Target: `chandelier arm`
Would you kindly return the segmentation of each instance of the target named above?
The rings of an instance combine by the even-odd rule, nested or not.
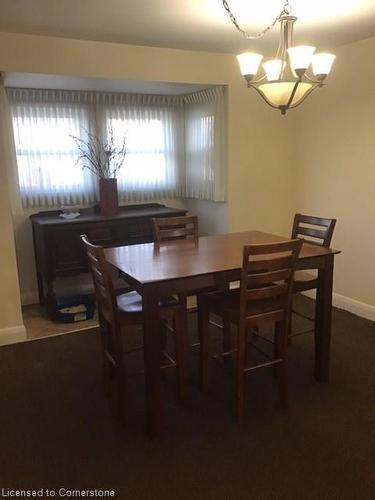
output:
[[[318,83],[314,85],[313,85],[300,100],[296,104],[292,105],[291,105],[289,109],[292,109],[298,106],[303,103],[310,94],[317,88],[319,88],[319,84]]]
[[[250,34],[240,26],[236,18],[230,9],[229,4],[227,0],[222,0],[222,4],[225,10],[226,10],[231,21],[237,30],[247,39],[251,40],[255,40],[263,37],[267,32],[271,30],[280,19],[282,17],[291,13],[292,8],[289,0],[285,1],[283,8],[279,15],[274,19],[274,21],[261,31],[257,33],[252,35]]]
[[[264,75],[256,79],[251,80],[248,84],[248,88],[249,87],[255,86],[254,85],[262,82],[267,80],[265,73]]]
[[[311,77],[306,73],[305,72],[304,76],[308,81],[319,86],[323,86],[323,82],[320,81],[316,79]]]
[[[301,79],[298,79],[295,84],[286,106],[286,109],[289,109],[292,103],[298,87],[301,82]]]

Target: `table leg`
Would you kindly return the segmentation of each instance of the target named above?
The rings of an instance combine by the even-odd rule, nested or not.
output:
[[[324,268],[319,269],[318,274],[318,281],[316,302],[315,323],[315,377],[317,381],[322,382],[328,381],[329,377],[330,351],[331,327],[332,305],[333,278],[334,260],[334,255],[329,255],[325,257]]]
[[[154,437],[160,433],[160,415],[161,411],[160,404],[160,352],[161,338],[159,325],[158,302],[157,292],[153,286],[146,286],[142,294],[143,306],[143,327],[144,349],[145,392],[146,414],[146,426],[147,432],[150,437]]]

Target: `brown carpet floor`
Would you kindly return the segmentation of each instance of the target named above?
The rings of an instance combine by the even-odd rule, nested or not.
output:
[[[0,488],[104,488],[116,490],[116,498],[125,500],[194,499],[221,500],[276,499],[375,499],[375,324],[337,309],[334,313],[332,348],[331,379],[329,384],[317,384],[313,378],[313,340],[311,336],[297,337],[289,351],[290,409],[278,408],[276,389],[270,369],[259,371],[248,379],[248,401],[245,424],[241,427],[236,424],[233,411],[233,380],[231,369],[212,365],[211,391],[203,397],[198,390],[198,353],[191,355],[192,371],[189,402],[184,407],[176,402],[173,372],[163,377],[164,431],[160,438],[150,441],[143,432],[143,376],[133,377],[130,382],[130,407],[126,427],[120,424],[102,393],[99,340],[96,332],[82,332],[0,348]],[[304,298],[299,305],[311,309],[311,302]],[[191,329],[195,328],[196,318],[192,314]]]

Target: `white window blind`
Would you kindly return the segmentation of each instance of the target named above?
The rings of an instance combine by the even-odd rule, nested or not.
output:
[[[225,197],[226,177],[226,123],[225,119],[226,115],[224,88],[217,87],[185,96],[185,121],[186,179],[185,195],[189,197],[217,201],[224,201]]]
[[[124,164],[118,175],[119,200],[132,201],[174,197],[192,197],[222,201],[225,197],[225,182],[224,175],[226,158],[223,146],[226,142],[224,121],[225,109],[224,91],[221,87],[186,96],[161,96],[73,91],[61,91],[30,89],[8,89],[14,133],[21,198],[24,207],[58,207],[62,205],[80,204],[86,205],[96,201],[96,180],[92,174],[76,162],[77,152],[72,136],[84,138],[87,130],[102,135],[112,131],[116,140],[122,141],[125,133],[127,154]]]

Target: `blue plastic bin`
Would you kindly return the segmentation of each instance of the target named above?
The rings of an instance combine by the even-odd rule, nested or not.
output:
[[[94,316],[95,308],[95,302],[93,297],[89,295],[74,295],[76,296],[61,297],[56,299],[56,301],[52,311],[52,319],[57,322],[67,323],[71,323],[88,320]]]

